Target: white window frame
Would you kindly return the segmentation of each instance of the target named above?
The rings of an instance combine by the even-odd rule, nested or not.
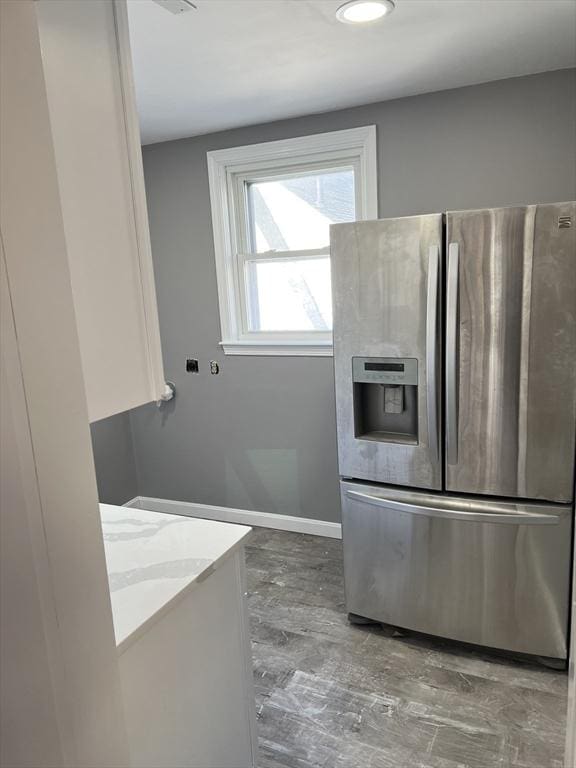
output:
[[[306,331],[253,332],[248,331],[244,265],[245,261],[310,257],[330,254],[328,247],[311,251],[250,253],[248,257],[248,221],[240,218],[246,207],[242,200],[247,181],[269,180],[273,175],[283,176],[331,167],[335,169],[353,167],[355,176],[356,220],[377,219],[377,190],[376,126],[357,128],[208,152],[207,156],[222,339],[220,344],[225,354],[246,355],[323,355],[332,356],[332,332]]]

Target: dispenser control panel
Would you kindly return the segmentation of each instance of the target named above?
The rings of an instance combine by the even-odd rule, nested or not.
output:
[[[418,385],[418,360],[413,358],[376,358],[352,357],[353,381],[360,383],[374,383],[404,385]]]

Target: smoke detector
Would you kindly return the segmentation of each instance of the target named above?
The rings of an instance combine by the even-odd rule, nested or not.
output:
[[[180,14],[192,10],[196,10],[197,7],[189,0],[153,0],[156,4],[173,14]]]

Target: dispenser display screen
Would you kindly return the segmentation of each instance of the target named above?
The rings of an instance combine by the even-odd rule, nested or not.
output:
[[[364,365],[364,369],[367,371],[375,371],[398,372],[404,372],[404,363],[398,363],[366,362]]]
[[[414,386],[418,384],[418,360],[413,358],[355,357],[352,360],[352,366],[353,382],[358,383],[375,383],[393,385],[410,385]]]

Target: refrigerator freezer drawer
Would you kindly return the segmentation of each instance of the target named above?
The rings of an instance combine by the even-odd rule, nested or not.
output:
[[[566,659],[569,592],[572,513],[568,506],[527,503],[508,503],[404,491],[363,483],[341,482],[346,600],[349,612],[396,626],[466,642],[523,653]]]

